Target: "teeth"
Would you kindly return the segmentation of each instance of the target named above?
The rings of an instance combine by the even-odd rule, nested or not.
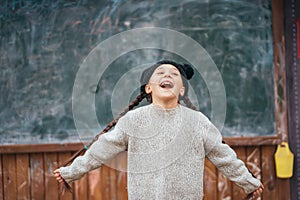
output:
[[[172,88],[173,87],[173,83],[172,83],[168,81],[165,81],[163,82],[159,85],[163,88]]]

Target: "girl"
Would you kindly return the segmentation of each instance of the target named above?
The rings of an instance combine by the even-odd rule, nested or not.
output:
[[[193,69],[190,65],[182,64],[167,60],[163,60],[146,69],[141,76],[141,92],[137,97],[120,116],[104,129],[103,133],[93,141],[84,155],[76,158],[71,165],[54,170],[55,178],[60,182],[69,182],[79,179],[87,172],[99,167],[121,152],[127,150],[128,154],[128,199],[159,199],[203,199],[203,177],[205,156],[226,176],[244,189],[247,194],[251,194],[251,198],[259,196],[262,192],[263,186],[260,181],[251,175],[242,161],[238,159],[234,151],[227,145],[222,142],[221,134],[209,120],[200,112],[196,111],[188,97],[188,84],[187,80],[191,79],[194,73]],[[132,110],[134,106],[138,105],[145,97],[151,104]],[[181,99],[187,107],[179,105]],[[115,125],[117,125],[111,132],[105,133]],[[129,109],[133,111],[126,113]]]

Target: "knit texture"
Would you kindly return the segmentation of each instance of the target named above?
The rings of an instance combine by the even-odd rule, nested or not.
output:
[[[201,112],[197,112],[180,105],[173,109],[163,109],[151,104],[131,111],[121,118],[113,130],[105,134],[101,135],[98,139],[83,156],[77,157],[70,166],[60,168],[60,172],[63,178],[68,182],[81,178],[85,173],[100,166],[111,159],[119,153],[127,149],[128,151],[128,197],[130,200],[155,199],[159,200],[166,199],[203,199],[203,177],[205,156],[227,177],[245,190],[246,193],[250,193],[260,186],[260,181],[252,177],[242,161],[238,159],[234,151],[227,145],[222,143],[222,137],[219,131],[215,127]]]

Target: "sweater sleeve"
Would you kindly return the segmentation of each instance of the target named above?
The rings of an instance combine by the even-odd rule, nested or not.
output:
[[[233,149],[232,149],[226,144],[222,143],[222,137],[220,133],[216,127],[210,122],[209,122],[206,133],[205,150],[207,158],[228,178],[239,186],[243,188],[246,193],[248,194],[256,190],[261,184],[259,180],[253,177],[246,167],[244,163],[239,159],[238,159],[236,154]]]
[[[83,156],[77,157],[70,166],[65,167],[61,167],[59,170],[61,175],[66,181],[66,182],[70,182],[79,179],[86,173],[101,166],[103,164],[107,162],[121,152],[127,149],[127,145],[128,141],[127,135],[116,126],[115,129],[111,131],[100,136],[96,142],[92,144],[90,148],[86,152]]]

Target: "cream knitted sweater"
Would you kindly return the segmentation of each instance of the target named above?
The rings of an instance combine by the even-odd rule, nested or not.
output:
[[[234,151],[227,145],[222,143],[221,135],[211,122],[202,114],[180,105],[173,109],[163,109],[151,104],[131,111],[121,118],[113,130],[103,135],[86,151],[85,155],[76,158],[70,166],[60,168],[60,172],[63,178],[68,182],[81,178],[86,172],[99,167],[122,151],[128,149],[128,198],[131,200],[143,200],[155,199],[159,200],[168,199],[203,199],[203,177],[205,156],[227,177],[245,190],[246,193],[250,193],[260,186],[260,181],[252,177],[242,161],[238,159]]]

